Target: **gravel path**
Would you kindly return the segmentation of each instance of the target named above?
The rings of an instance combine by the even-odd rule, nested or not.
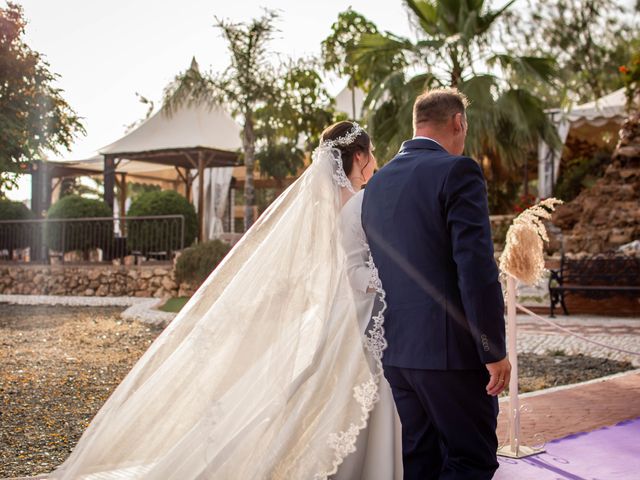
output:
[[[0,454],[0,477],[37,474],[50,471],[64,460],[94,415],[110,394],[161,330],[143,323],[120,320],[121,308],[32,307],[1,305],[0,310]]]

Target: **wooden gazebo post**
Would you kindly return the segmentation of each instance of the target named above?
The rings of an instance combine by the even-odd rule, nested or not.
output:
[[[198,197],[198,222],[199,230],[198,239],[199,243],[203,242],[205,237],[204,233],[204,163],[203,152],[199,150],[198,155]]]
[[[104,182],[104,200],[107,205],[113,210],[114,204],[114,190],[116,178],[116,173],[115,158],[111,155],[104,155],[104,170],[103,174]]]

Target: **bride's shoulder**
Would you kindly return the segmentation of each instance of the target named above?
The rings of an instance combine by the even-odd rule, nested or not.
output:
[[[341,210],[340,215],[343,223],[351,224],[355,221],[359,222],[362,208],[363,191],[361,190],[351,197],[344,205]]]
[[[364,190],[360,190],[347,201],[344,206],[342,210],[350,210],[348,211],[357,210],[357,211],[361,210],[363,201],[364,194]]]

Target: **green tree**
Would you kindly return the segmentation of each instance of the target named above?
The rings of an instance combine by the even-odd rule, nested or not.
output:
[[[274,23],[278,17],[275,13],[267,11],[264,15],[247,24],[217,20],[217,27],[221,29],[231,54],[231,65],[219,75],[201,73],[194,62],[189,70],[179,75],[165,93],[165,105],[170,113],[183,104],[205,102],[211,105],[221,105],[229,109],[242,125],[242,146],[244,163],[246,171],[244,188],[245,202],[245,230],[253,223],[253,207],[256,203],[254,184],[254,169],[257,161],[262,172],[279,180],[287,175],[296,173],[303,164],[304,154],[310,144],[317,140],[323,127],[333,119],[332,101],[322,85],[321,78],[315,71],[313,62],[303,61],[275,64],[271,61],[274,55],[266,48],[275,31]]]
[[[256,111],[256,133],[258,140],[257,158],[261,172],[280,181],[288,175],[295,175],[304,165],[304,157],[317,145],[322,130],[334,120],[335,114],[332,104],[333,100],[324,87],[322,78],[313,62],[300,60],[284,67],[276,88],[274,98]]]
[[[570,102],[581,103],[594,100],[623,86],[617,69],[628,60],[630,51],[640,48],[640,39],[637,34],[639,26],[637,16],[633,17],[620,0],[537,0],[533,3],[529,0],[528,7],[508,12],[504,24],[505,38],[509,38],[513,45],[512,50],[524,50],[528,54],[555,58],[559,68],[559,81],[551,84],[528,82],[528,86],[550,106],[557,107]]]
[[[63,147],[68,149],[77,134],[84,134],[84,130],[78,117],[62,96],[62,90],[53,86],[58,76],[50,71],[50,67],[41,54],[32,50],[23,40],[26,24],[22,9],[19,5],[8,2],[6,8],[0,8],[0,197],[7,190],[15,188],[18,175],[25,171],[28,162],[41,156],[43,151],[51,151],[57,153]]]
[[[322,50],[321,54],[322,62],[325,71],[332,72],[348,79],[348,86],[352,94],[352,117],[355,117],[356,108],[355,101],[355,89],[359,88],[366,92],[370,90],[371,86],[385,78],[392,71],[400,69],[405,66],[404,56],[393,52],[385,58],[380,51],[376,62],[369,63],[353,62],[348,56],[360,42],[365,35],[380,34],[377,26],[363,15],[353,10],[349,7],[346,11],[339,13],[337,21],[332,24],[331,33],[322,43]]]
[[[490,179],[490,194],[502,190],[506,182],[513,182],[523,163],[523,154],[541,138],[552,144],[558,142],[555,130],[546,116],[542,101],[513,79],[528,77],[540,82],[553,82],[556,66],[552,59],[532,56],[518,56],[509,54],[506,45],[501,45],[492,34],[498,20],[512,4],[513,0],[498,9],[492,9],[482,0],[405,0],[418,36],[416,41],[390,34],[366,34],[350,53],[350,58],[359,64],[369,64],[392,55],[403,55],[409,68],[392,72],[384,80],[373,87],[365,102],[368,126],[376,140],[380,158],[388,159],[397,151],[402,140],[412,136],[411,110],[414,98],[427,87],[453,86],[465,93],[471,102],[468,112],[469,128],[466,145],[466,152],[481,162],[488,171]],[[504,211],[506,205],[493,205]]]
[[[274,12],[267,11],[264,15],[248,23],[237,23],[216,19],[216,26],[221,29],[231,55],[231,62],[225,71],[218,75],[201,74],[194,61],[190,69],[179,75],[165,93],[165,105],[170,113],[183,104],[193,104],[203,102],[213,105],[223,105],[231,109],[232,113],[241,120],[244,164],[246,169],[244,190],[245,198],[245,229],[249,228],[253,222],[253,206],[255,202],[254,173],[256,154],[256,134],[255,129],[256,111],[274,97],[275,73],[269,59],[268,44],[275,32],[274,21],[278,18]]]

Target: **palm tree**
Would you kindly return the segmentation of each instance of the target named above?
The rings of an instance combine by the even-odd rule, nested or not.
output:
[[[466,148],[468,154],[481,161],[495,180],[505,181],[540,138],[553,145],[557,140],[555,130],[545,114],[543,104],[526,89],[519,85],[518,78],[534,78],[542,82],[552,82],[555,76],[555,62],[548,58],[511,56],[500,45],[500,39],[492,35],[497,21],[515,0],[496,10],[490,9],[484,0],[404,0],[418,36],[417,42],[389,33],[364,35],[358,45],[349,52],[349,59],[357,64],[371,64],[397,54],[404,55],[409,67],[392,73],[372,88],[365,102],[368,125],[378,144],[380,158],[390,158],[397,151],[402,140],[411,137],[411,115],[414,98],[427,87],[454,86],[467,95],[471,102],[468,112],[469,126]]]
[[[194,61],[190,69],[179,75],[165,93],[165,108],[171,113],[184,104],[206,103],[210,105],[223,105],[230,109],[233,115],[241,119],[243,153],[246,172],[244,189],[245,201],[245,232],[253,223],[253,206],[255,202],[254,173],[256,147],[255,114],[258,109],[274,97],[275,74],[269,60],[269,53],[267,46],[275,31],[274,21],[278,18],[274,12],[266,11],[264,15],[248,23],[234,23],[217,19],[216,26],[221,29],[231,54],[231,63],[223,73],[215,76],[201,73]]]

